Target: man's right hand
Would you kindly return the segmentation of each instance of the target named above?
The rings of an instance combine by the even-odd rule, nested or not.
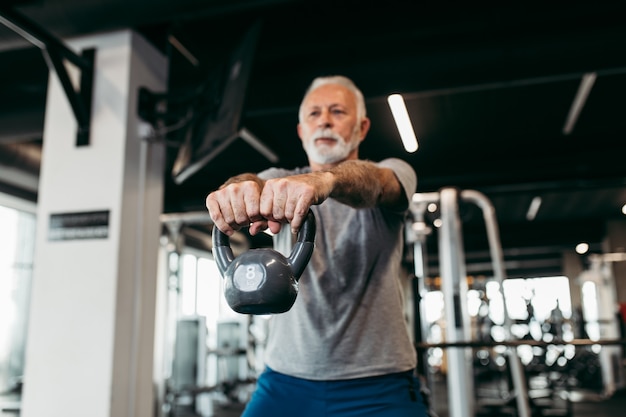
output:
[[[206,199],[206,206],[213,221],[216,227],[230,237],[235,231],[245,227],[250,226],[249,232],[252,236],[268,228],[274,233],[278,233],[281,227],[280,223],[268,220],[262,217],[260,213],[260,198],[263,186],[263,182],[259,180],[243,180],[245,181],[227,183],[219,189],[209,194]]]

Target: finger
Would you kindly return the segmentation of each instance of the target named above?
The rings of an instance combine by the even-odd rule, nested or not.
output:
[[[273,210],[274,194],[271,185],[270,181],[267,181],[261,193],[260,200],[260,213],[262,217],[272,220],[273,218]]]
[[[287,222],[291,223],[296,213],[296,211],[299,200],[298,196],[294,196],[292,197],[290,196],[285,203],[284,214],[284,216],[287,221]]]
[[[279,233],[282,227],[282,223],[275,221],[270,221],[272,220],[268,221],[268,226],[270,230],[273,234],[275,234]]]
[[[301,226],[303,221],[301,216],[295,215],[290,224],[291,230],[293,234],[297,234],[300,229]]]
[[[283,182],[279,182],[281,183],[276,183],[276,187],[272,187],[273,198],[272,207],[272,218],[277,221],[285,221],[285,205],[287,201],[287,191]],[[271,184],[274,185],[274,183]]]
[[[265,217],[272,220],[285,222],[287,219],[285,211],[287,203],[290,197],[289,194],[293,186],[293,182],[290,179],[280,178],[279,179],[269,180],[265,183],[261,198],[261,203],[262,209],[261,214]]]
[[[305,199],[299,199],[296,205],[294,212],[293,220],[291,222],[292,233],[298,233],[308,214],[309,209],[311,204],[311,202]]]
[[[214,224],[218,229],[224,233],[229,236],[233,234],[234,230],[225,220],[224,215],[217,200],[215,199],[213,195],[209,195],[206,200],[206,205],[210,216]]]
[[[245,220],[249,222],[255,222],[263,219],[260,210],[260,195],[256,190],[253,192],[251,192],[244,195],[243,202],[245,208],[246,218]]]
[[[252,236],[256,235],[256,234],[265,230],[268,228],[268,221],[266,220],[258,220],[260,221],[255,221],[250,224],[249,233]]]
[[[236,228],[243,226],[247,226],[250,223],[245,200],[246,198],[246,193],[238,183],[224,190],[225,195],[222,201],[223,201],[222,210],[224,211],[225,219],[230,225],[231,227]],[[230,210],[224,210],[224,206],[230,207]],[[232,216],[229,216],[229,211],[232,212]]]
[[[279,193],[274,195],[274,201],[272,207],[272,217],[276,220],[286,220],[285,211],[285,205],[287,200],[285,195],[283,193]]]
[[[215,193],[218,200],[226,222],[235,230],[237,230],[242,227],[247,227],[250,223],[261,219],[259,212],[259,207],[260,189],[256,183],[250,182],[243,182],[230,185],[216,192]]]

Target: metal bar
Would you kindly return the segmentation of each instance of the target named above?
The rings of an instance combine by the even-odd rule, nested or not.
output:
[[[468,329],[469,325],[466,305],[467,301],[467,285],[465,267],[465,262],[463,256],[463,244],[460,228],[460,220],[458,210],[458,191],[453,188],[444,188],[440,193],[442,225],[439,229],[439,241],[441,285],[444,296],[444,304],[446,320],[446,339],[452,342],[469,338]],[[451,417],[469,417],[474,415],[473,386],[473,376],[470,367],[472,363],[469,357],[470,352],[464,349],[447,352],[448,366],[448,372],[449,408]]]
[[[174,182],[177,184],[181,184],[194,174],[211,160],[218,155],[234,142],[238,137],[238,132],[224,139],[220,142],[206,154],[198,160],[189,164],[189,165],[183,167],[181,171],[174,176]]]
[[[93,83],[94,59],[95,53],[93,49],[85,51],[81,57],[61,42],[43,30],[24,16],[6,7],[0,7],[0,23],[11,29],[41,50],[50,69],[55,71],[61,83],[77,122],[77,146],[84,146],[89,144],[92,93]],[[78,93],[72,84],[62,59],[66,59],[80,69],[80,88]]]
[[[617,262],[626,261],[626,252],[612,252],[614,253],[592,254],[588,257],[591,262]]]
[[[82,54],[87,59],[92,63],[91,67],[82,69],[80,76],[80,90],[75,94],[79,97],[77,99],[80,110],[85,118],[82,122],[79,122],[76,141],[76,146],[84,146],[89,145],[90,141],[91,119],[92,101],[93,97],[94,69],[93,64],[95,61],[95,49],[85,49]]]
[[[13,10],[4,6],[0,6],[0,23],[12,30],[37,47],[41,49],[54,49],[59,52],[61,56],[67,59],[75,65],[82,69],[89,69],[93,66],[89,60],[85,59],[70,49],[57,39],[47,33],[29,19]]]
[[[203,211],[188,212],[178,213],[165,213],[160,215],[160,220],[162,223],[181,222],[184,224],[202,224],[207,223],[213,225],[212,220],[207,210]]]
[[[430,343],[419,343],[415,345],[418,350],[434,348],[465,348],[470,347],[474,348],[503,346],[507,347],[529,346],[536,347],[559,346],[568,346],[568,345],[584,347],[598,345],[604,346],[615,345],[626,345],[626,339],[601,339],[597,340],[583,339],[573,339],[569,341],[554,341],[550,342],[533,340],[512,340],[488,342],[486,341],[462,341],[452,342]]]
[[[426,90],[402,93],[405,100],[433,97],[455,94],[460,94],[501,89],[506,88],[513,88],[545,84],[557,82],[564,82],[577,80],[589,72],[574,72],[560,74],[495,82],[478,84],[461,85],[453,87],[445,87]],[[616,67],[612,68],[598,69],[592,72],[598,76],[603,76],[620,75],[626,73],[626,67]],[[366,104],[381,103],[387,100],[387,96],[377,96],[366,99]],[[249,111],[248,114],[256,115],[254,111]],[[279,109],[284,111],[286,109]]]
[[[427,203],[416,203],[411,209],[414,216],[414,223],[407,225],[411,239],[407,239],[413,243],[414,259],[413,261],[415,277],[412,283],[413,297],[413,314],[418,318],[414,322],[414,334],[415,340],[424,341],[428,340],[428,331],[429,325],[426,314],[426,307],[423,298],[428,293],[425,282],[428,272],[427,247],[426,246],[427,240],[430,230],[425,227],[424,217],[424,213],[427,207]],[[425,378],[429,392],[433,395],[436,389],[436,385],[433,379],[433,373],[428,370],[428,351],[418,352],[419,359],[418,368],[419,373]],[[413,225],[420,225],[424,226],[417,229]]]
[[[199,61],[177,38],[172,35],[171,34],[168,38],[169,43],[177,49],[193,66],[198,67],[199,65]]]
[[[412,197],[412,203],[424,203],[439,202],[440,196],[439,192],[432,192],[428,193],[415,193]]]
[[[259,139],[248,130],[244,127],[239,130],[239,136],[250,145],[269,160],[269,161],[276,164],[279,160],[279,156],[268,147]]]
[[[506,300],[504,294],[503,287],[503,282],[505,277],[504,260],[499,234],[494,207],[486,196],[479,192],[471,190],[466,190],[461,192],[461,197],[463,200],[470,201],[477,205],[483,213],[493,267],[494,277],[498,283],[502,299]],[[509,348],[507,351],[512,380],[518,394],[516,400],[518,411],[520,417],[531,417],[530,405],[528,397],[528,387],[522,364],[516,349]],[[505,324],[507,339],[511,340],[511,335],[510,331],[512,323],[506,302],[503,303],[504,308]]]
[[[53,49],[43,49],[42,52],[49,66],[55,71],[69,102],[80,129],[89,124],[89,117],[79,95],[75,91],[67,71],[62,61]]]

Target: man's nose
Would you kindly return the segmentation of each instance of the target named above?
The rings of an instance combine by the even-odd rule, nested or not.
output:
[[[322,110],[320,116],[318,120],[318,127],[323,128],[328,128],[332,126],[331,118],[330,116],[330,112],[327,110]]]

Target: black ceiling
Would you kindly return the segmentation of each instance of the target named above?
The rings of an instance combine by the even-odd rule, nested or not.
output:
[[[278,155],[282,166],[293,167],[307,163],[296,134],[297,108],[306,86],[316,75],[343,74],[353,78],[365,94],[372,128],[360,151],[363,158],[399,157],[411,163],[419,175],[418,192],[436,191],[444,187],[476,190],[485,194],[495,205],[504,252],[514,273],[561,273],[560,252],[586,240],[598,252],[609,220],[625,219],[619,210],[626,201],[626,104],[626,24],[619,2],[505,2],[488,6],[471,3],[426,5],[409,1],[361,1],[215,0],[94,0],[20,1],[2,2],[59,39],[124,28],[137,30],[170,58],[169,94],[176,95],[195,88],[208,79],[246,29],[257,20],[263,21],[246,98],[242,124]],[[0,163],[36,174],[36,160],[41,140],[48,70],[40,51],[14,32],[0,25],[0,142],[3,152]],[[243,171],[258,171],[272,164],[244,140],[237,140],[182,185],[175,184],[168,175],[177,148],[170,145],[165,204],[165,212],[202,211],[206,194],[230,176]],[[404,151],[387,106],[386,96],[398,92],[403,94],[421,147],[411,155]],[[466,251],[476,260],[486,248],[484,225],[476,209],[462,205]],[[595,74],[595,81],[570,134],[563,129],[584,74]],[[0,179],[2,190],[36,199],[36,191],[6,177]],[[534,221],[526,220],[527,207],[536,195],[544,201]],[[192,61],[173,44],[183,45],[193,57]],[[525,269],[514,265],[524,259]]]

